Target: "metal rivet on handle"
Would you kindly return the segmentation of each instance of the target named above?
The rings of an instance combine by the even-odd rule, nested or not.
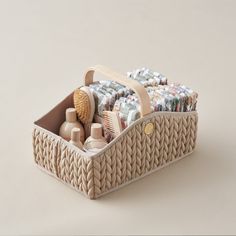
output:
[[[144,130],[145,134],[149,135],[153,133],[154,129],[154,124],[150,122],[148,123],[147,123]]]

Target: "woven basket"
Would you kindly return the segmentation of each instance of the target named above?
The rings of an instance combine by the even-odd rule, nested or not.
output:
[[[50,174],[82,193],[90,199],[95,199],[105,194],[123,186],[149,174],[178,160],[193,152],[196,143],[197,125],[198,116],[196,111],[188,112],[157,112],[151,113],[150,102],[149,97],[144,88],[137,82],[120,75],[102,66],[96,66],[86,71],[84,78],[86,86],[92,83],[94,72],[99,72],[111,80],[116,81],[134,90],[138,96],[141,107],[141,118],[136,121],[122,132],[121,135],[116,138],[97,154],[89,154],[82,151],[63,139],[58,135],[60,126],[63,122],[66,108],[73,107],[73,93],[67,97],[51,111],[34,123],[33,138],[33,142],[34,158],[37,165]],[[150,127],[150,122],[155,129],[147,131],[147,127]]]

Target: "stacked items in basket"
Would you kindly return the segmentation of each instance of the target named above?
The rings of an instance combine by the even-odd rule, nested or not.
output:
[[[101,81],[88,84],[88,86],[82,86],[74,91],[73,98],[74,107],[67,108],[65,114],[66,120],[61,126],[59,135],[83,151],[90,153],[97,153],[102,149],[110,142],[121,134],[124,130],[141,117],[141,109],[140,98],[135,91],[117,82],[111,81]],[[151,112],[188,112],[196,110],[197,98],[197,93],[185,86],[178,83],[169,83],[166,77],[159,73],[146,68],[142,68],[127,73],[127,80],[131,80],[136,81],[144,87],[150,99]]]

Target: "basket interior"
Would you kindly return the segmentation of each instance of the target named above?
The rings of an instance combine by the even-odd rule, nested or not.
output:
[[[35,122],[34,123],[39,126],[55,134],[59,135],[59,130],[61,125],[65,120],[65,112],[67,108],[75,106],[73,104],[73,93],[72,93],[68,96],[61,102],[49,112],[41,118]]]
[[[56,106],[50,111],[45,115],[38,120],[34,122],[34,124],[51,132],[57,135],[59,135],[59,133],[60,127],[65,120],[65,113],[66,109],[70,107],[74,107],[73,100],[73,92],[69,95]],[[153,116],[158,113],[159,115],[163,114],[182,115],[187,115],[192,113],[196,113],[196,111],[192,111],[190,112],[155,112],[148,115],[145,118],[149,119],[152,115]],[[133,127],[135,124],[141,120],[143,120],[143,118],[137,120],[131,125],[122,131],[122,134]],[[119,136],[112,140],[111,144],[112,143],[119,138],[120,134]]]

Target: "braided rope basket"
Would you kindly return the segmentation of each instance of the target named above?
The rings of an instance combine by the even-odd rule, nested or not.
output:
[[[112,80],[116,81],[134,90],[138,96],[141,108],[141,118],[128,127],[116,138],[109,143],[106,147],[96,154],[89,154],[82,151],[63,139],[58,135],[60,126],[63,122],[66,108],[73,107],[73,92],[52,110],[40,119],[34,123],[33,136],[33,142],[34,158],[37,165],[50,174],[82,193],[90,199],[95,199],[109,192],[147,175],[180,159],[193,152],[196,142],[198,116],[196,111],[188,112],[155,112],[151,113],[150,101],[145,89],[137,82],[120,75],[102,66],[95,66],[87,71],[84,78],[86,86],[92,83],[94,72],[99,72]],[[154,128],[151,133],[144,130],[151,124]]]

